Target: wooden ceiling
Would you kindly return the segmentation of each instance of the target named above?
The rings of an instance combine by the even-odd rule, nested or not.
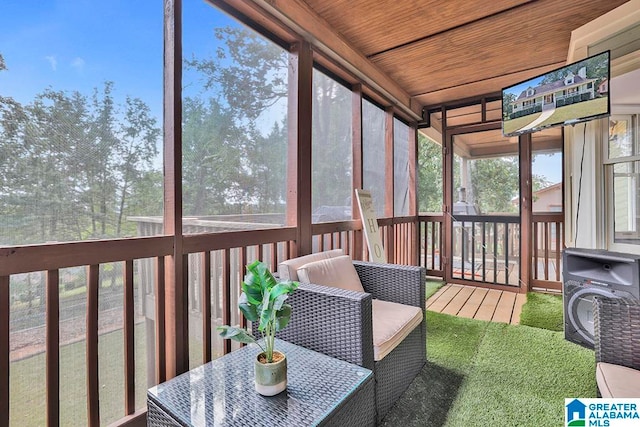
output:
[[[458,100],[499,92],[503,88],[565,64],[572,31],[622,4],[625,0],[504,0],[478,1],[454,0],[296,0],[304,3],[317,18],[317,22],[324,22],[351,48],[366,58],[408,94],[412,104],[429,108]],[[284,4],[284,1],[270,0],[271,4]]]

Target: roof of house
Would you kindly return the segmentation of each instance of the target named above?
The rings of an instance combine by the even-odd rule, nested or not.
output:
[[[546,84],[537,86],[533,88],[534,92],[533,96],[526,96],[527,92],[530,88],[523,91],[518,97],[516,101],[518,101],[543,95],[548,93],[552,93],[557,91],[562,88],[568,88],[581,85],[595,80],[596,79],[589,79],[583,78],[578,75],[574,75],[574,80],[573,84],[565,85],[564,79],[558,80],[551,83]]]
[[[562,186],[562,182],[554,184],[538,190],[533,192],[534,195],[538,195],[542,193],[553,191]]]

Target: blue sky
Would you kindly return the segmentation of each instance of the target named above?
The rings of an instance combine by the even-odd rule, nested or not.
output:
[[[0,5],[0,52],[4,57],[8,70],[0,73],[0,95],[10,96],[22,103],[29,103],[36,94],[49,87],[55,90],[76,90],[90,97],[94,87],[101,88],[105,81],[115,81],[114,97],[121,103],[127,95],[142,98],[161,122],[162,113],[163,26],[163,0],[112,0],[106,1],[90,0],[47,0],[37,1],[1,0]],[[215,26],[237,25],[231,19],[202,0],[185,0],[183,8],[183,48],[185,57],[211,55],[217,46],[212,32]]]
[[[535,87],[539,85],[542,80],[544,76],[538,76],[540,77],[533,78],[524,82],[508,88],[505,88],[505,92],[513,94],[517,97],[526,89],[530,87]]]

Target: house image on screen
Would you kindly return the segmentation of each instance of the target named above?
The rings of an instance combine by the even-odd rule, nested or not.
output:
[[[575,399],[566,405],[567,411],[567,416],[566,421],[568,425],[571,425],[572,421],[577,420],[585,420],[586,412],[586,405],[579,400]]]
[[[561,79],[548,83],[525,89],[520,94],[511,104],[512,108],[510,119],[516,118],[540,112],[545,110],[590,100],[596,97],[596,79],[588,79],[586,67],[579,68],[577,75],[570,71]]]

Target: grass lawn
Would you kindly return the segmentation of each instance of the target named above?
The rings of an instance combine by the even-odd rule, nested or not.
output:
[[[42,353],[10,364],[10,415],[11,425],[20,426],[45,426],[46,420],[45,355]],[[123,331],[119,330],[100,336],[99,343],[100,418],[103,425],[111,423],[124,416],[124,380]],[[87,426],[86,399],[86,382],[85,341],[60,347],[60,426]],[[136,325],[135,331],[136,377],[136,408],[146,407],[146,357],[144,333],[144,323]]]
[[[543,127],[552,123],[562,123],[568,120],[578,117],[583,117],[595,114],[606,113],[607,109],[607,97],[602,97],[591,100],[556,108],[555,112],[546,120],[537,126]],[[504,133],[510,133],[518,130],[537,119],[542,113],[533,114],[503,122]]]
[[[540,124],[541,127],[551,123],[563,122],[570,119],[592,115],[596,112],[596,114],[603,114],[607,112],[607,96],[595,99],[557,108],[552,116],[551,116],[545,121]]]
[[[595,370],[595,357],[592,351],[564,340],[562,333],[523,325],[511,325],[461,318],[427,311],[427,365],[384,420],[383,426],[444,426],[448,427],[491,426],[545,426],[564,425],[564,397],[596,397]]]
[[[525,116],[503,122],[504,133],[508,133],[507,134],[522,128],[535,120],[542,114],[540,113],[536,113],[529,115]]]

